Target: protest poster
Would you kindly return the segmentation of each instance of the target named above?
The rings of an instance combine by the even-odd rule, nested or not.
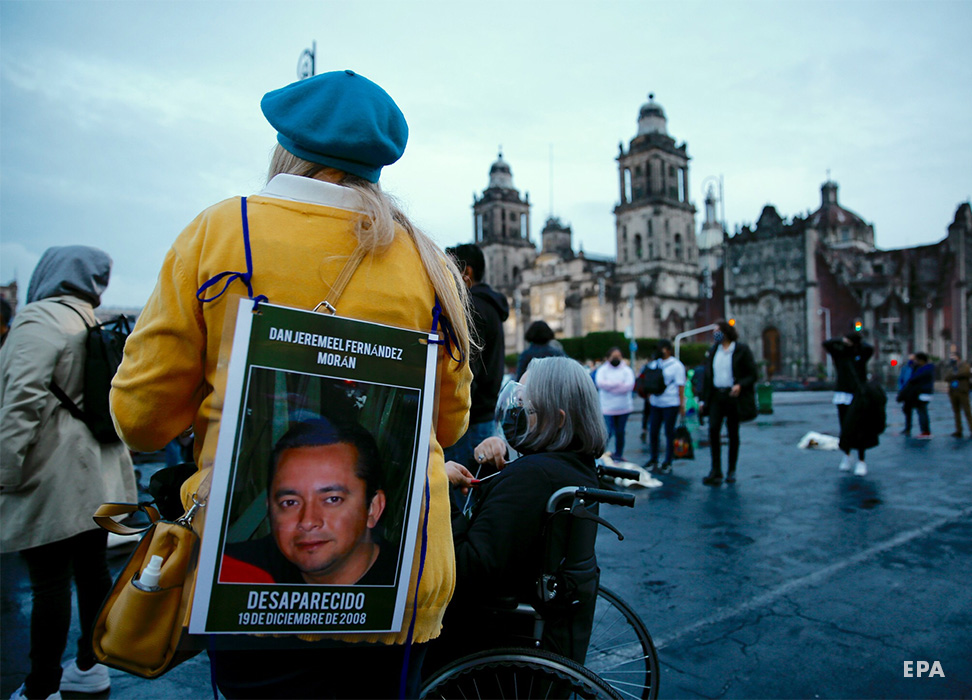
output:
[[[242,300],[237,312],[228,367],[226,389],[190,624],[191,634],[277,633],[356,633],[395,632],[401,629],[419,522],[429,449],[436,355],[429,333],[262,303],[254,312],[252,301]]]

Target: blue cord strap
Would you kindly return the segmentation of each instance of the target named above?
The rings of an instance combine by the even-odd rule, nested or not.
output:
[[[238,279],[246,285],[248,296],[254,303],[253,309],[255,312],[260,301],[269,301],[265,295],[254,296],[251,280],[253,272],[252,257],[250,244],[247,211],[247,197],[241,197],[241,212],[246,268],[246,273],[227,271],[222,272],[206,281],[196,292],[196,297],[201,303],[205,303],[216,300],[223,295],[234,280]],[[203,297],[206,290],[226,279],[221,290],[214,296],[207,298]]]
[[[413,600],[413,613],[409,625],[404,651],[399,694],[400,698],[407,698],[406,692],[410,654],[412,644],[413,634],[417,615],[419,586],[422,578],[426,559],[428,542],[428,521],[430,509],[430,489],[428,473],[426,469],[425,488],[425,505],[421,544],[419,568]]]
[[[441,323],[443,335],[443,339],[430,339],[429,342],[435,344],[444,345],[446,351],[455,362],[460,364],[464,361],[465,356],[461,349],[456,332],[452,324],[446,316],[442,312],[442,308],[437,294],[435,300],[435,305],[433,309],[433,319],[431,331],[432,334],[437,334],[438,328]],[[453,352],[454,347],[459,354],[458,358]]]

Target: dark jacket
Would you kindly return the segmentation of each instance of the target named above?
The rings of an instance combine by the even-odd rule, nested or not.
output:
[[[593,457],[583,457],[571,451],[526,455],[511,463],[496,477],[484,486],[480,501],[470,520],[461,515],[453,520],[457,577],[455,597],[450,608],[462,611],[463,625],[475,635],[487,635],[484,627],[489,621],[481,619],[482,603],[506,597],[537,604],[536,584],[543,556],[543,529],[547,519],[545,509],[548,498],[558,489],[568,486],[583,486],[597,488],[598,484]],[[570,613],[545,612],[544,647],[575,657],[585,652],[589,638],[596,592],[596,561],[592,539],[590,546],[590,573],[592,586]]]
[[[737,399],[739,403],[739,419],[743,422],[755,419],[758,414],[755,397],[755,389],[758,373],[753,353],[746,344],[737,341],[732,358],[732,368],[734,383],[740,385],[741,391]],[[707,415],[714,390],[713,379],[713,363],[719,344],[715,343],[710,349],[705,364],[702,393],[703,409]]]
[[[916,366],[909,379],[899,392],[897,399],[900,402],[914,402],[919,401],[920,394],[932,394],[934,391],[934,366],[931,362],[920,366]]]
[[[842,422],[839,445],[841,450],[848,452],[853,449],[864,450],[877,446],[879,442],[878,436],[886,429],[886,394],[877,382],[864,382],[856,393]]]
[[[484,283],[477,283],[470,290],[474,312],[473,317],[476,333],[482,347],[479,353],[473,357],[471,365],[474,376],[472,382],[470,420],[471,424],[489,421],[494,417],[495,407],[505,371],[505,338],[502,324],[509,317],[509,306],[505,296],[495,291]]]
[[[823,346],[833,359],[835,371],[837,376],[835,390],[839,392],[854,394],[867,382],[867,375],[866,364],[873,354],[873,347],[863,342],[858,346],[846,344],[842,338],[833,338],[824,342]]]
[[[949,393],[959,396],[963,396],[969,393],[970,389],[970,375],[972,375],[972,371],[968,362],[960,360],[957,362],[950,362],[948,372],[944,378],[949,385]]]
[[[531,360],[537,358],[556,356],[565,356],[565,353],[561,347],[555,346],[552,342],[542,344],[532,343],[519,356],[516,374],[516,380],[519,381],[525,372]]]

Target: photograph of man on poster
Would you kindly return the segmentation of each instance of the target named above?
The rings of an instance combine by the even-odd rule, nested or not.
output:
[[[394,581],[398,551],[380,544],[379,527],[387,503],[383,487],[381,457],[374,436],[357,422],[320,417],[296,423],[277,441],[270,457],[267,478],[266,503],[271,534],[256,539],[226,544],[218,576],[221,583],[301,583],[331,585],[391,585]]]

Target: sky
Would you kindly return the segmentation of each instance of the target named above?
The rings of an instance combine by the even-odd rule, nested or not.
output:
[[[152,291],[163,256],[179,232],[204,208],[229,197],[255,193],[262,188],[276,135],[258,109],[261,95],[294,81],[300,53],[316,41],[317,72],[352,69],[381,85],[398,102],[410,126],[409,142],[402,160],[384,169],[381,185],[399,199],[413,220],[443,246],[472,240],[472,195],[482,193],[500,146],[520,193],[530,192],[534,241],[551,212],[573,227],[575,249],[611,257],[616,254],[613,209],[619,200],[618,145],[635,137],[639,110],[651,91],[667,113],[669,134],[690,154],[689,194],[703,223],[705,181],[722,176],[728,230],[754,222],[768,203],[787,219],[816,209],[827,174],[840,185],[839,202],[874,225],[878,248],[897,248],[941,241],[958,205],[972,196],[972,41],[972,3],[967,0],[707,1],[592,0],[455,2],[358,0],[354,2],[0,0],[0,283],[19,282],[22,304],[31,272],[46,247],[81,243],[104,249],[115,261],[105,306],[140,307]]]

